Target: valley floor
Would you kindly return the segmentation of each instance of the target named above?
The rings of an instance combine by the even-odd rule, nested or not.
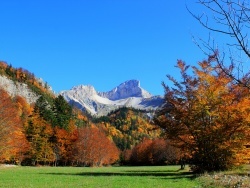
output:
[[[188,167],[184,170],[180,170],[180,166],[153,166],[131,167],[104,167],[100,168],[88,167],[24,167],[9,165],[0,165],[0,187],[9,188],[28,188],[32,187],[55,188],[59,187],[62,188],[71,187],[78,188],[76,187],[96,188],[98,187],[105,188],[164,188],[168,187],[175,188],[195,188],[230,187],[245,188],[250,187],[250,180],[249,176],[250,170],[250,166],[245,166],[241,169],[220,173],[204,174],[200,176],[194,175],[190,173]]]
[[[179,171],[180,166],[165,166],[143,167],[107,167],[99,168],[77,167],[2,167],[0,169],[0,187],[23,187],[27,188],[32,187],[51,187],[49,188],[58,187],[62,188],[65,187],[70,187],[75,188],[80,187],[97,188],[95,187],[124,188],[152,188],[171,187],[188,188],[195,187],[199,184],[193,177],[193,175],[187,170],[183,171]]]

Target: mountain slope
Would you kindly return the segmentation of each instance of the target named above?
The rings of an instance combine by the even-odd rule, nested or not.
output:
[[[29,89],[28,85],[23,83],[16,82],[16,83],[13,81],[4,76],[0,75],[0,87],[6,91],[7,91],[9,95],[13,97],[18,95],[26,99],[26,100],[29,104],[33,103],[37,100],[38,96],[39,95],[37,95]]]
[[[19,96],[23,97],[26,101],[26,102],[30,104],[36,102],[37,99],[42,95],[46,95],[51,97],[55,96],[53,92],[51,87],[40,78],[36,78],[34,74],[30,73],[29,71],[22,68],[15,68],[8,64],[4,62],[0,61],[0,88],[4,89],[11,97]]]
[[[162,130],[152,123],[150,119],[147,114],[143,111],[124,107],[111,112],[107,116],[97,117],[93,119],[93,122],[99,127],[106,132],[107,135],[112,138],[112,139],[119,148],[122,151],[133,148],[137,144],[141,142],[146,138],[156,138],[160,136]]]
[[[60,92],[61,95],[71,104],[77,107],[83,111],[87,111],[93,115],[99,116],[108,114],[109,112],[118,108],[125,107],[132,107],[137,109],[148,110],[154,110],[160,106],[161,106],[163,102],[163,98],[160,96],[153,96],[147,91],[140,87],[140,82],[136,80],[130,80],[121,84],[110,91],[106,92],[97,92],[94,87],[89,85],[87,86],[82,85],[74,87],[70,90]]]

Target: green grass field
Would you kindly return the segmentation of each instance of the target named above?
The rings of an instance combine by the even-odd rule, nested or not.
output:
[[[75,188],[79,187],[96,188],[100,187],[115,188],[163,188],[184,188],[195,187],[199,184],[187,170],[183,171],[179,171],[180,166],[158,166],[156,167],[105,167],[99,168],[77,167],[0,167],[0,187],[11,188],[19,187],[28,188],[32,187],[36,188],[43,187],[47,187],[51,188],[56,187],[65,188],[63,187]]]

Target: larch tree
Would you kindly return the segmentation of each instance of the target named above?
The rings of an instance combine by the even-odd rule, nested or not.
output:
[[[212,67],[210,60],[199,63],[199,67],[192,67],[193,74],[188,74],[189,67],[182,61],[178,61],[177,66],[180,70],[181,74],[181,82],[168,75],[169,80],[173,82],[174,87],[170,88],[163,83],[165,91],[165,104],[163,108],[157,112],[154,122],[164,129],[167,138],[171,140],[174,145],[180,148],[184,155],[189,157],[194,171],[206,171],[225,170],[230,168],[235,165],[245,163],[250,154],[244,145],[249,141],[250,96],[248,90],[234,83],[232,78],[219,68]]]
[[[38,115],[40,114],[34,112],[30,118],[30,119],[26,128],[26,136],[28,141],[30,145],[29,155],[31,162],[32,165],[36,165],[43,164],[47,165],[53,163],[56,159],[56,157],[53,149],[53,145],[52,138],[54,133],[53,130],[52,126],[42,118]]]

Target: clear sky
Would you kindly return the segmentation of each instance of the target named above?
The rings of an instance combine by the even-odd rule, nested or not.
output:
[[[190,64],[194,64],[198,61],[207,58],[194,43],[191,36],[206,35],[206,30],[199,25],[186,9],[186,3],[193,11],[202,12],[195,4],[195,0],[184,1],[164,0],[0,0],[1,13],[0,22],[0,60],[5,61],[15,67],[21,67],[28,70],[48,83],[57,92],[70,89],[74,86],[91,84],[99,91],[108,91],[123,82],[132,79],[140,80],[142,87],[154,95],[163,95],[164,91],[161,85],[162,81],[168,82],[166,74],[178,76],[175,66],[177,59],[181,59]]]

